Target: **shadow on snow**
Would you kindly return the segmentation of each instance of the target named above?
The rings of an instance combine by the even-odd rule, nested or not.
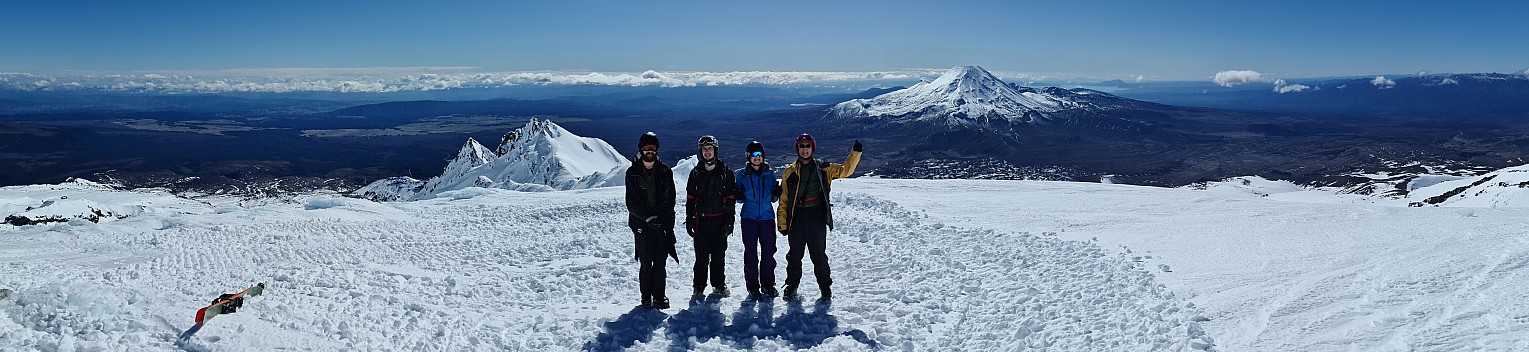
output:
[[[650,342],[654,331],[663,325],[671,342],[670,351],[683,351],[693,349],[697,343],[720,337],[731,345],[743,349],[752,349],[759,340],[778,339],[786,342],[796,349],[812,348],[835,336],[848,336],[876,350],[880,346],[860,329],[838,332],[838,318],[830,314],[831,302],[818,300],[809,313],[798,300],[786,301],[786,313],[778,317],[774,316],[775,300],[769,299],[760,301],[745,299],[732,317],[732,323],[724,325],[726,317],[720,312],[720,297],[708,297],[704,299],[691,299],[688,307],[665,319],[662,311],[636,308],[616,320],[605,324],[605,331],[584,345],[584,351],[614,351],[631,347],[638,342]]]
[[[651,339],[652,335],[664,322],[667,316],[661,311],[638,306],[615,320],[604,324],[605,330],[595,338],[584,345],[583,349],[587,351],[619,351],[633,346],[638,342],[647,342]]]

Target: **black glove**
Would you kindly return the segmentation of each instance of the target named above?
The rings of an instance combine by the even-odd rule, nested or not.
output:
[[[856,139],[854,144],[852,147],[852,151],[857,152],[863,152],[863,150],[862,145],[858,139]]]
[[[658,216],[654,215],[648,217],[644,220],[648,226],[654,228],[658,228],[662,226],[662,225]]]
[[[727,224],[724,228],[724,234],[727,235],[733,234],[734,226],[733,224]]]
[[[779,233],[784,236],[789,236],[789,230],[787,230],[781,229],[783,230],[778,230]]]
[[[690,237],[694,238],[697,234],[695,223],[692,221],[685,222],[685,227],[687,232]]]

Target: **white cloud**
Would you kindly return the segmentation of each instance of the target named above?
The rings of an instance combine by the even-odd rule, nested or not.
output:
[[[1459,82],[1451,78],[1445,78],[1442,79],[1433,85],[1457,85],[1460,83]]]
[[[1288,84],[1282,79],[1277,79],[1274,83],[1275,86],[1273,91],[1277,93],[1282,94],[1293,92],[1301,92],[1309,89],[1312,87],[1300,84]]]
[[[1387,89],[1395,87],[1396,83],[1392,80],[1386,78],[1382,75],[1383,76],[1378,76],[1370,82],[1373,85],[1379,87],[1379,89]]]
[[[283,93],[290,92],[319,92],[370,93],[412,91],[427,91],[464,88],[489,88],[519,85],[602,85],[680,87],[692,86],[836,84],[884,81],[913,81],[940,76],[946,69],[912,69],[896,71],[852,72],[735,71],[731,72],[665,72],[653,70],[638,73],[537,71],[529,72],[468,72],[471,68],[427,68],[285,69],[252,69],[209,71],[180,71],[62,75],[43,75],[27,73],[0,73],[0,89],[23,90],[40,90],[89,89],[178,93],[253,92]],[[994,72],[1005,79],[1043,79],[1051,73]]]
[[[1137,83],[1141,83],[1143,81],[1144,77],[1144,75],[1137,75],[1134,80],[1136,84]]]
[[[1212,81],[1217,84],[1226,87],[1231,87],[1242,84],[1263,81],[1262,74],[1258,72],[1250,70],[1226,70],[1217,73],[1212,77]]]

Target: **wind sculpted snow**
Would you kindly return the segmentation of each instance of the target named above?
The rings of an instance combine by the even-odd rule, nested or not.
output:
[[[0,349],[268,350],[288,348],[386,350],[553,350],[670,349],[845,350],[954,348],[972,350],[1043,348],[1055,350],[1187,350],[1213,347],[1214,339],[1197,326],[1201,310],[1160,285],[1143,265],[1084,241],[1064,240],[1051,233],[997,231],[957,226],[871,194],[880,193],[849,181],[840,200],[839,229],[831,234],[829,249],[837,282],[833,304],[813,300],[816,287],[809,278],[804,284],[805,301],[749,301],[740,296],[685,301],[692,252],[687,241],[680,242],[681,264],[670,264],[668,290],[674,307],[663,311],[637,310],[636,269],[619,188],[532,193],[472,188],[417,202],[382,203],[317,195],[245,208],[194,203],[99,224],[81,223],[10,227],[0,230],[0,256],[9,271],[28,274],[0,276],[0,286],[15,291],[0,303]],[[267,282],[266,294],[248,301],[238,313],[220,317],[183,344],[174,340],[190,326],[193,312],[221,293],[232,292],[257,282]],[[729,245],[729,284],[741,293],[741,245]],[[72,191],[72,196],[107,203],[120,199],[116,191]],[[31,192],[34,188],[0,188],[6,195]]]

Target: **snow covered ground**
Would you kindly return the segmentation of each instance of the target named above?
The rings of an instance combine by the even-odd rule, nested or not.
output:
[[[119,219],[59,222],[22,227],[0,226],[0,289],[12,291],[0,298],[0,350],[592,350],[635,349],[1010,350],[1529,350],[1529,276],[1529,208],[1413,208],[1359,204],[1293,202],[1247,193],[1062,182],[850,179],[835,183],[837,231],[830,233],[829,248],[836,283],[833,303],[818,302],[808,263],[802,301],[749,301],[742,298],[741,247],[735,233],[726,265],[735,296],[686,302],[693,251],[683,235],[679,244],[681,263],[668,265],[671,310],[637,309],[636,270],[619,187],[546,193],[468,188],[423,201],[387,204],[320,194],[243,206],[217,199],[186,200],[155,192],[108,190],[89,185],[0,187],[0,207],[19,210],[62,196],[134,211]],[[177,342],[197,310],[220,293],[235,292],[260,281],[269,287],[236,314],[219,316],[188,341]],[[785,239],[776,258],[784,264]]]

